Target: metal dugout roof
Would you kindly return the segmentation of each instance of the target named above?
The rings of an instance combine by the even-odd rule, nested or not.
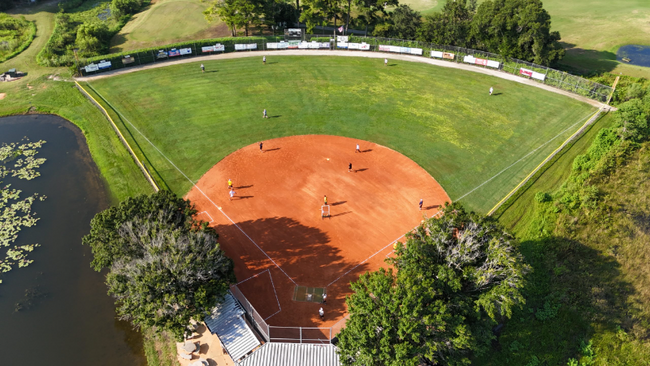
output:
[[[246,323],[243,317],[245,312],[230,292],[228,292],[223,303],[214,308],[211,315],[207,316],[204,320],[208,328],[213,334],[217,334],[223,345],[234,361],[236,362],[261,344],[253,332]]]
[[[282,343],[271,342],[265,344],[260,348],[255,351],[239,362],[239,366],[267,366],[271,365],[276,366],[340,366],[338,353],[336,351],[336,347],[330,344]]]

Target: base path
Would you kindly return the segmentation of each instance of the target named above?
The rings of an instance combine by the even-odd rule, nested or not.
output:
[[[426,57],[388,53],[364,51],[314,50],[284,50],[280,51],[264,51],[234,52],[215,55],[202,56],[130,67],[106,72],[96,75],[76,78],[77,81],[90,81],[113,76],[149,69],[163,67],[183,63],[204,62],[208,60],[233,59],[234,58],[271,56],[336,56],[361,57],[381,59],[398,60],[431,64],[436,66],[457,69],[484,74],[528,85],[566,96],[583,102],[599,108],[607,107],[606,104],[563,90],[528,79],[501,71],[478,67],[467,64],[438,60]]]
[[[391,149],[368,142],[337,136],[308,135],[282,138],[264,141],[262,153],[258,144],[247,146],[229,155],[208,171],[186,196],[196,205],[200,219],[209,221],[219,234],[219,242],[228,256],[233,259],[239,288],[270,326],[330,327],[346,316],[345,297],[351,293],[349,284],[365,272],[388,266],[384,261],[392,252],[394,242],[416,226],[426,217],[431,217],[450,199],[441,186],[423,169],[410,159]],[[327,289],[327,304],[293,300],[296,285]],[[331,217],[321,217],[323,195],[327,195]],[[228,179],[233,181],[235,196],[229,199]],[[319,318],[318,310],[322,305],[325,311],[324,321]],[[417,206],[421,197],[425,201],[421,212]],[[358,142],[361,152],[354,152]],[[347,171],[352,162],[352,172]]]

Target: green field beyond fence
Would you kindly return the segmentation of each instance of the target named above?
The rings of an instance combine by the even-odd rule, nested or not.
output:
[[[382,60],[344,57],[281,56],[270,58],[265,66],[258,57],[204,62],[207,71],[202,74],[198,63],[172,65],[93,81],[91,86],[128,120],[123,126],[127,139],[134,139],[132,147],[141,149],[143,160],[161,184],[183,196],[192,185],[154,149],[128,122],[135,126],[194,181],[229,153],[249,144],[278,137],[307,134],[331,134],[371,141],[397,150],[421,165],[443,186],[453,200],[461,198],[472,209],[485,213],[552,151],[595,112],[595,108],[567,97],[514,82],[465,71],[435,67],[421,63],[391,62],[391,67],[384,67]],[[262,111],[266,107],[271,118],[262,120]],[[489,87],[495,87],[495,95],[488,96]]]

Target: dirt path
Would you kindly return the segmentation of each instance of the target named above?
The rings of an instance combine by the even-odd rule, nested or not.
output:
[[[214,60],[240,58],[247,57],[261,57],[265,54],[267,57],[280,56],[323,56],[364,57],[368,58],[398,60],[431,64],[436,66],[457,69],[479,73],[517,82],[542,89],[569,97],[591,105],[598,108],[606,106],[605,104],[585,97],[531,80],[496,70],[486,69],[466,64],[443,61],[425,57],[375,52],[328,50],[284,50],[278,51],[236,52],[215,55],[203,56],[143,65],[106,72],[95,76],[81,77],[77,78],[78,81],[90,81],[104,78],[138,71],[148,69],[164,67],[171,65],[186,63],[201,62],[208,60]]]

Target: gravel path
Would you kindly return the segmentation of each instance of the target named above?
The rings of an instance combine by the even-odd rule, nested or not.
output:
[[[501,71],[474,66],[467,64],[451,62],[418,56],[362,51],[318,50],[282,50],[276,51],[235,52],[213,55],[195,57],[149,64],[115,70],[91,76],[75,78],[79,81],[90,81],[143,70],[164,67],[171,65],[186,63],[197,63],[212,60],[240,58],[246,57],[279,56],[336,56],[359,57],[396,60],[424,63],[442,67],[464,70],[488,75],[532,86],[569,97],[591,105],[598,108],[604,108],[615,109],[595,100],[531,80]]]

